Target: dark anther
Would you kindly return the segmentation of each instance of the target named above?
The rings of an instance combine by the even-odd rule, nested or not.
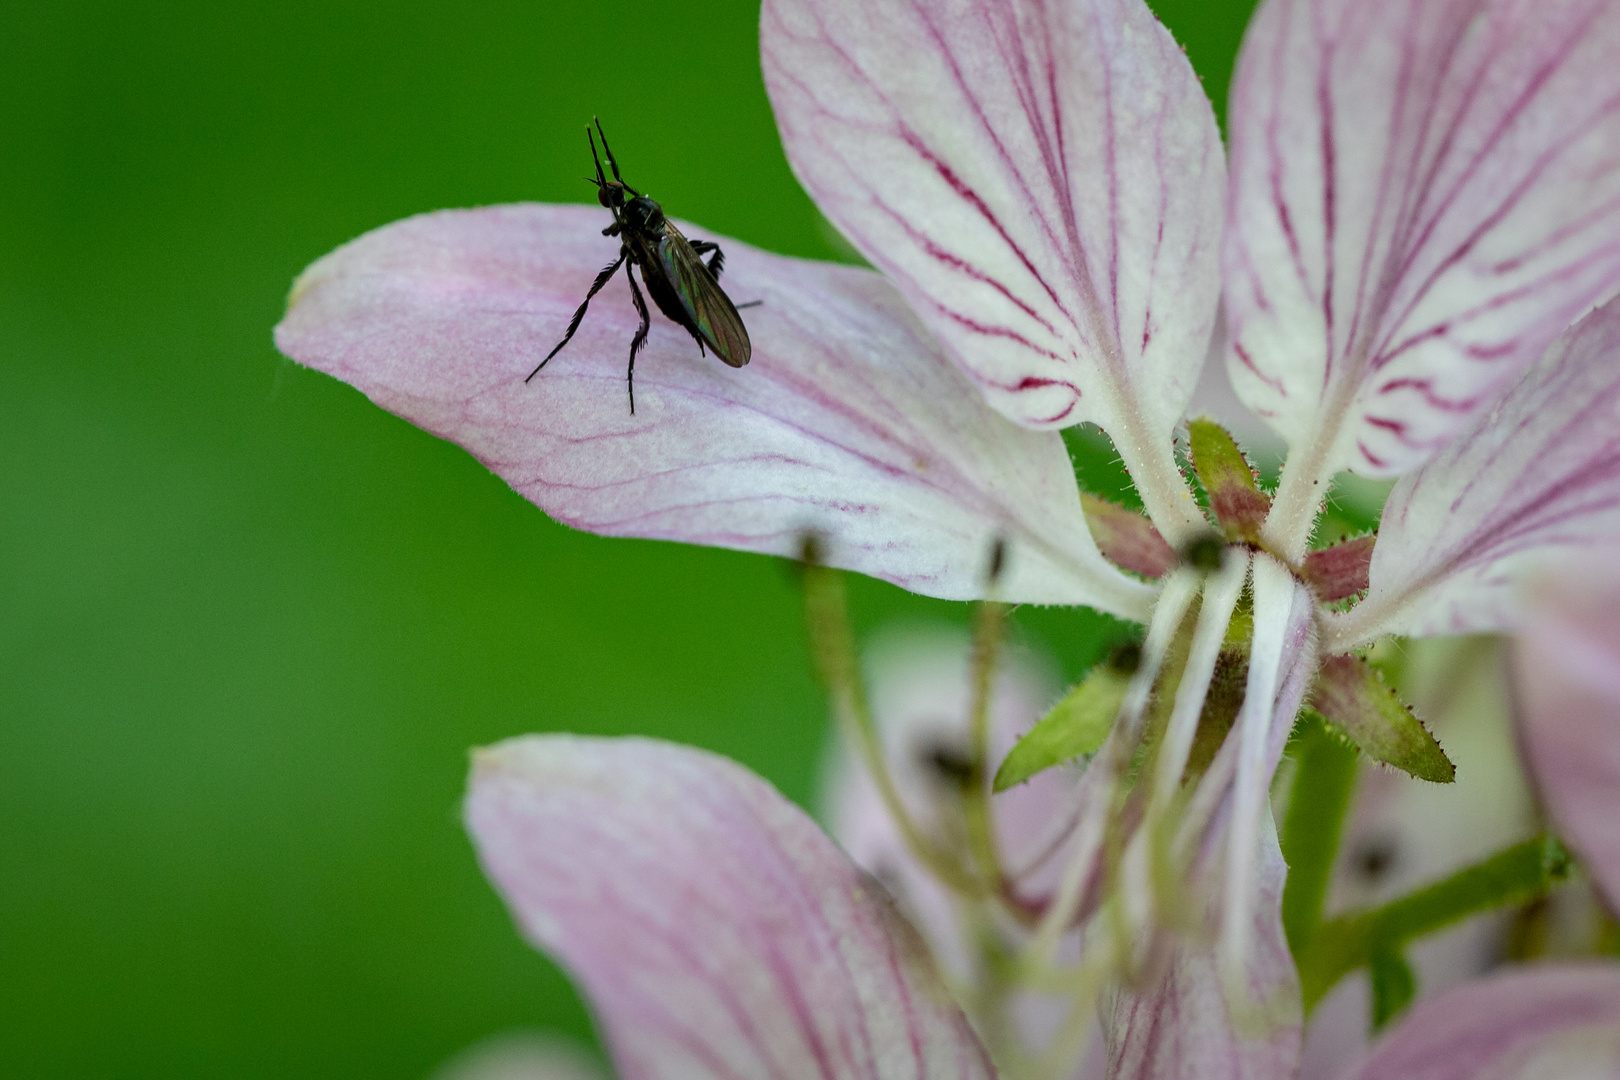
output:
[[[819,535],[814,532],[805,532],[800,539],[800,561],[806,565],[815,566],[822,565],[825,553],[823,541]]]
[[[987,574],[987,581],[991,586],[997,583],[1005,567],[1007,551],[1007,544],[1004,538],[998,537],[992,542]]]
[[[1357,871],[1367,880],[1375,883],[1385,876],[1396,865],[1397,853],[1395,842],[1385,837],[1377,837],[1364,841],[1356,850],[1354,856],[1354,864]]]
[[[1201,572],[1212,573],[1219,570],[1223,564],[1225,548],[1225,543],[1221,537],[1213,533],[1207,533],[1196,538],[1187,544],[1182,552],[1183,563]]]
[[[1141,645],[1136,642],[1126,642],[1114,646],[1110,651],[1107,661],[1110,670],[1122,676],[1133,675],[1141,664]]]
[[[942,740],[923,743],[916,749],[918,759],[939,777],[955,786],[964,787],[975,781],[979,773],[977,766],[971,755],[961,747],[951,742]]]

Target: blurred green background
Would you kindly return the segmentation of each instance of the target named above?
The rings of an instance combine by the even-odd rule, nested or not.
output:
[[[277,357],[269,340],[291,279],[310,260],[368,228],[426,209],[524,199],[588,202],[583,121],[601,113],[620,156],[674,213],[772,250],[831,258],[833,248],[785,164],[757,68],[757,6],[740,3],[94,3],[6,4],[0,41],[0,1075],[24,1077],[419,1077],[469,1041],[512,1027],[555,1027],[589,1038],[589,1019],[562,975],[522,945],[476,868],[456,818],[468,746],[535,729],[649,733],[705,745],[740,759],[806,801],[823,737],[823,706],[808,673],[792,576],[762,557],[581,535],[550,522],[464,453],[380,411],[348,387]],[[1164,0],[1156,4],[1220,101],[1250,1]],[[1107,628],[1080,612],[1023,611],[1022,632],[1079,672]],[[854,593],[864,625],[904,618],[962,619],[964,610],[865,582]]]

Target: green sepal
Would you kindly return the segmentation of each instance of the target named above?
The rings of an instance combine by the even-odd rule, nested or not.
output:
[[[993,783],[993,790],[998,793],[1027,780],[1045,769],[1080,756],[1095,753],[1106,737],[1118,712],[1139,658],[1139,651],[1134,645],[1118,648],[1108,660],[1098,665],[1078,684],[1072,688],[1018,741],[998,768]]]
[[[1257,544],[1270,507],[1270,500],[1258,487],[1254,471],[1229,433],[1213,420],[1205,418],[1189,422],[1190,455],[1195,471],[1209,498],[1210,508],[1229,539]]]
[[[1358,656],[1343,654],[1325,658],[1310,693],[1309,704],[1326,720],[1340,729],[1370,758],[1397,767],[1419,779],[1442,783],[1453,782],[1456,770],[1430,732],[1369,664]]]

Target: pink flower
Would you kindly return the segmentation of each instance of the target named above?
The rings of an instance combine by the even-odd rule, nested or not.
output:
[[[1620,287],[1620,5],[1594,0],[1270,0],[1254,16],[1233,87],[1229,162],[1196,75],[1141,0],[766,0],[761,27],[765,75],[789,157],[806,188],[882,274],[773,256],[727,239],[727,287],[750,311],[753,363],[737,372],[700,357],[678,327],[654,323],[631,416],[618,389],[635,311],[604,296],[565,352],[528,385],[598,267],[614,255],[596,207],[516,206],[425,215],[371,233],[319,261],[297,282],[276,342],[288,355],[353,383],[386,408],[463,445],[558,520],[603,534],[657,537],[784,555],[818,532],[831,563],[947,599],[982,596],[985,554],[998,538],[1011,553],[996,596],[1016,602],[1081,604],[1147,623],[1140,668],[1076,797],[1080,804],[1036,941],[1076,932],[1114,975],[1158,970],[1154,985],[1110,992],[1104,1018],[1117,1075],[1287,1075],[1298,1046],[1298,990],[1277,914],[1283,870],[1265,794],[1306,694],[1373,752],[1438,775],[1432,739],[1355,713],[1366,680],[1352,649],[1385,636],[1508,630],[1525,617],[1518,583],[1548,561],[1580,561],[1620,527],[1620,305],[1584,313]],[[551,739],[515,744],[481,758],[469,811],[491,872],[535,938],[573,964],[605,1013],[625,1076],[819,1074],[840,1076],[987,1071],[979,1046],[872,892],[825,840],[754,778],[691,750]],[[1278,490],[1260,493],[1241,462],[1203,480],[1217,520],[1206,518],[1178,464],[1175,445],[1222,302],[1234,388],[1289,444]],[[1130,472],[1153,529],[1092,503],[1090,525],[1057,429],[1087,421],[1108,432]],[[1311,534],[1333,475],[1399,476],[1376,545],[1312,555]],[[1184,793],[1190,760],[1239,609],[1253,614],[1233,732]],[[1606,973],[1511,978],[1467,1000],[1502,1033],[1548,1030],[1515,1024],[1524,986],[1613,1003]],[[1159,677],[1178,678],[1132,828],[1117,807]],[[1466,1017],[1392,1037],[1387,1049],[1473,1037]],[[1176,560],[1220,528],[1219,568]],[[1180,912],[1159,868],[1167,859],[1196,900]]]

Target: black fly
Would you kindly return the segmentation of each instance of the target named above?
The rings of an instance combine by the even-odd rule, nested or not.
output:
[[[572,339],[592,299],[624,264],[641,324],[631,342],[627,379],[632,415],[634,411],[633,376],[635,359],[650,331],[650,315],[630,267],[639,267],[648,291],[662,313],[689,331],[703,351],[705,345],[731,367],[747,365],[751,354],[750,340],[736,307],[718,284],[724,256],[717,244],[700,240],[688,241],[664,215],[660,204],[624,183],[598,119],[595,126],[614,179],[605,176],[590,127],[586,127],[595,163],[599,203],[613,213],[613,222],[602,234],[622,238],[619,257],[600,272],[571,320],[564,338],[524,381],[531,379]],[[699,256],[711,254],[706,265]]]

